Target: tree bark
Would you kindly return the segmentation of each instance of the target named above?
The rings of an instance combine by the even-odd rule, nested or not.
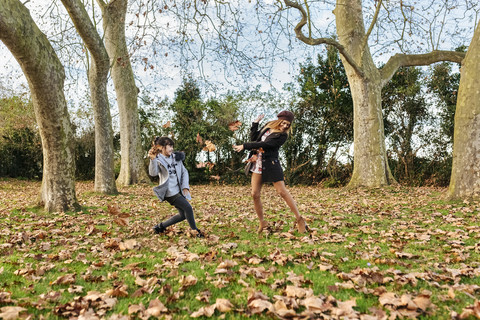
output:
[[[354,104],[354,167],[351,179],[348,186],[353,187],[363,186],[370,187],[379,187],[390,184],[395,181],[390,171],[387,160],[381,102],[381,76],[372,59],[368,46],[363,45],[366,36],[364,26],[361,0],[338,0],[334,13],[336,17],[336,23],[339,43],[344,47],[360,69],[361,73],[348,62],[343,55],[341,56],[348,78]]]
[[[40,133],[43,151],[43,177],[40,195],[41,201],[47,211],[67,211],[79,208],[75,193],[75,167],[72,146],[73,134],[64,94],[64,69],[51,45],[45,35],[40,31],[31,17],[27,8],[19,0],[0,0],[0,38],[19,63],[26,77],[31,92],[36,118]]]
[[[95,130],[95,191],[107,194],[116,194],[117,190],[115,182],[114,163],[113,135],[111,115],[107,92],[107,86],[108,74],[110,67],[109,57],[102,40],[87,13],[84,6],[80,0],[61,0],[67,10],[77,30],[82,38],[90,53],[91,57],[91,63],[88,73],[88,77],[91,96],[91,100],[94,112]]]
[[[450,198],[478,198],[480,195],[480,91],[478,87],[478,75],[480,72],[480,24],[478,24],[471,43],[469,47],[461,69],[461,75],[459,87],[455,117],[454,132],[453,155],[452,172],[448,194]]]
[[[121,160],[121,168],[117,183],[121,185],[129,185],[148,181],[143,158],[137,100],[138,90],[135,84],[134,76],[126,43],[125,32],[125,21],[127,6],[127,0],[113,0],[106,4],[101,0],[97,0],[102,10],[104,33],[105,31],[105,43],[112,67],[112,77],[116,93],[119,110],[120,120]]]

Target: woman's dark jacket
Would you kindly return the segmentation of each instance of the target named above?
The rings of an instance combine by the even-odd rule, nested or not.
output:
[[[279,155],[279,149],[286,141],[288,137],[287,133],[283,132],[273,132],[267,137],[265,141],[260,141],[267,128],[263,127],[259,130],[258,128],[259,124],[254,122],[250,130],[250,140],[253,142],[244,143],[243,146],[245,150],[251,150],[248,158],[257,153],[258,149],[262,148],[264,152],[262,155],[262,182],[275,182],[284,180],[283,170],[282,169],[278,159]]]

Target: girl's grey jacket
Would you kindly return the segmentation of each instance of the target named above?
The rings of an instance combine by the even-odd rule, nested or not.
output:
[[[150,161],[149,168],[149,175],[154,176],[159,175],[159,185],[153,188],[154,194],[161,200],[159,201],[164,201],[165,197],[169,184],[169,174],[167,168],[168,165],[165,159],[159,153],[156,158]],[[183,152],[179,152],[175,151],[177,152],[173,152],[174,158],[174,163],[177,174],[178,185],[180,186],[180,193],[185,189],[189,189],[189,176],[187,170],[183,164],[183,160],[185,159],[185,155]]]

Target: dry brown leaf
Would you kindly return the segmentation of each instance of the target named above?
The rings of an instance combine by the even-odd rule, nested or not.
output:
[[[382,294],[381,294],[379,298],[379,303],[383,306],[388,305],[397,306],[401,304],[401,303],[397,296],[394,292],[386,292]]]
[[[321,271],[327,271],[332,269],[333,267],[333,265],[327,265],[319,264],[318,266]]]
[[[128,225],[128,219],[124,218],[116,218],[118,219],[114,219],[113,222],[120,226],[122,226],[127,227]]]
[[[428,308],[432,306],[432,303],[429,296],[425,295],[420,295],[413,299],[413,301],[419,309],[420,309],[425,312]]]
[[[197,311],[189,315],[194,318],[203,316],[207,317],[211,317],[214,314],[216,305],[214,303],[213,305],[204,307],[202,307]]]
[[[182,276],[181,279],[179,281],[182,286],[183,287],[187,287],[192,286],[196,284],[198,280],[195,276],[191,275],[186,276],[188,277]]]
[[[253,300],[248,303],[248,307],[252,314],[257,314],[261,313],[266,310],[268,311],[272,311],[275,309],[274,308],[272,303],[266,300],[260,299],[256,299],[254,300]]]
[[[209,140],[206,140],[205,143],[205,147],[202,149],[205,151],[212,152],[216,150],[216,148],[215,144],[211,143],[213,142]]]
[[[106,291],[106,293],[108,296],[115,297],[126,297],[128,296],[128,292],[127,290],[128,286],[124,284],[117,287]]]
[[[145,280],[137,276],[135,281],[135,285],[136,284],[142,287],[147,285],[147,280]]]
[[[306,309],[314,312],[317,311],[324,311],[324,302],[323,300],[319,298],[314,296],[310,296],[302,301],[302,303],[306,308]]]
[[[128,308],[128,314],[131,315],[136,314],[140,312],[143,313],[145,310],[145,308],[141,302],[139,305],[130,305]]]
[[[134,239],[129,239],[119,243],[119,248],[121,251],[132,250],[138,247],[139,247],[139,243]]]
[[[264,260],[257,257],[253,257],[249,259],[248,262],[250,264],[257,265],[261,263]]]
[[[78,320],[100,320],[100,318],[91,307],[90,309],[86,310],[82,310],[79,315]]]
[[[237,266],[238,264],[237,262],[233,260],[227,260],[229,259],[222,261],[217,268],[231,268]]]
[[[83,286],[73,285],[68,288],[68,292],[71,293],[82,293],[84,288]]]
[[[451,287],[449,287],[448,292],[448,296],[452,299],[454,299],[456,295],[455,296],[455,292],[453,288]]]
[[[223,313],[230,312],[234,306],[233,305],[228,299],[217,298],[216,301],[215,305],[218,311],[222,312]]]
[[[206,291],[203,291],[195,297],[197,299],[195,300],[201,301],[207,303],[211,302],[209,301],[211,296],[211,292],[208,290],[204,290]]]
[[[356,306],[356,298],[353,298],[353,299],[346,301],[337,301],[337,308],[335,311],[338,316],[347,316],[347,317],[353,314],[357,313],[358,312],[354,310],[353,307]]]
[[[24,313],[27,309],[21,307],[13,306],[8,306],[0,308],[0,318],[4,320],[15,320],[20,318],[20,314]]]
[[[235,121],[234,121],[228,124],[228,126],[229,130],[234,131],[238,130],[239,128],[242,124],[243,123],[237,120]]]
[[[308,295],[311,296],[313,292],[309,288],[308,290],[300,287],[292,286],[287,286],[285,290],[287,297],[292,297],[303,298],[307,296],[307,293],[311,293]]]
[[[70,284],[74,284],[76,281],[76,274],[66,274],[64,275],[59,277],[54,281],[49,284],[51,285],[55,285]]]
[[[203,138],[198,134],[200,133],[197,133],[196,140],[197,143],[202,144],[203,144]]]
[[[415,310],[417,309],[417,305],[412,301],[412,299],[411,295],[405,294],[403,294],[400,298],[401,303],[400,306],[404,307],[410,310]]]
[[[145,312],[147,315],[155,317],[159,317],[161,313],[165,313],[169,311],[168,310],[161,301],[157,298],[158,299],[151,300],[149,304],[149,306]]]
[[[280,316],[281,317],[290,318],[296,316],[296,314],[295,310],[289,309],[287,307],[284,301],[281,300],[277,300],[274,305],[274,312]]]

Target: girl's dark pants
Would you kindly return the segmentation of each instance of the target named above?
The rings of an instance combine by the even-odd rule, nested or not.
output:
[[[183,195],[179,194],[165,199],[166,200],[177,209],[179,213],[177,215],[173,216],[164,222],[162,222],[162,226],[166,228],[172,225],[182,221],[186,219],[190,226],[192,230],[197,230],[192,206],[190,204]]]

